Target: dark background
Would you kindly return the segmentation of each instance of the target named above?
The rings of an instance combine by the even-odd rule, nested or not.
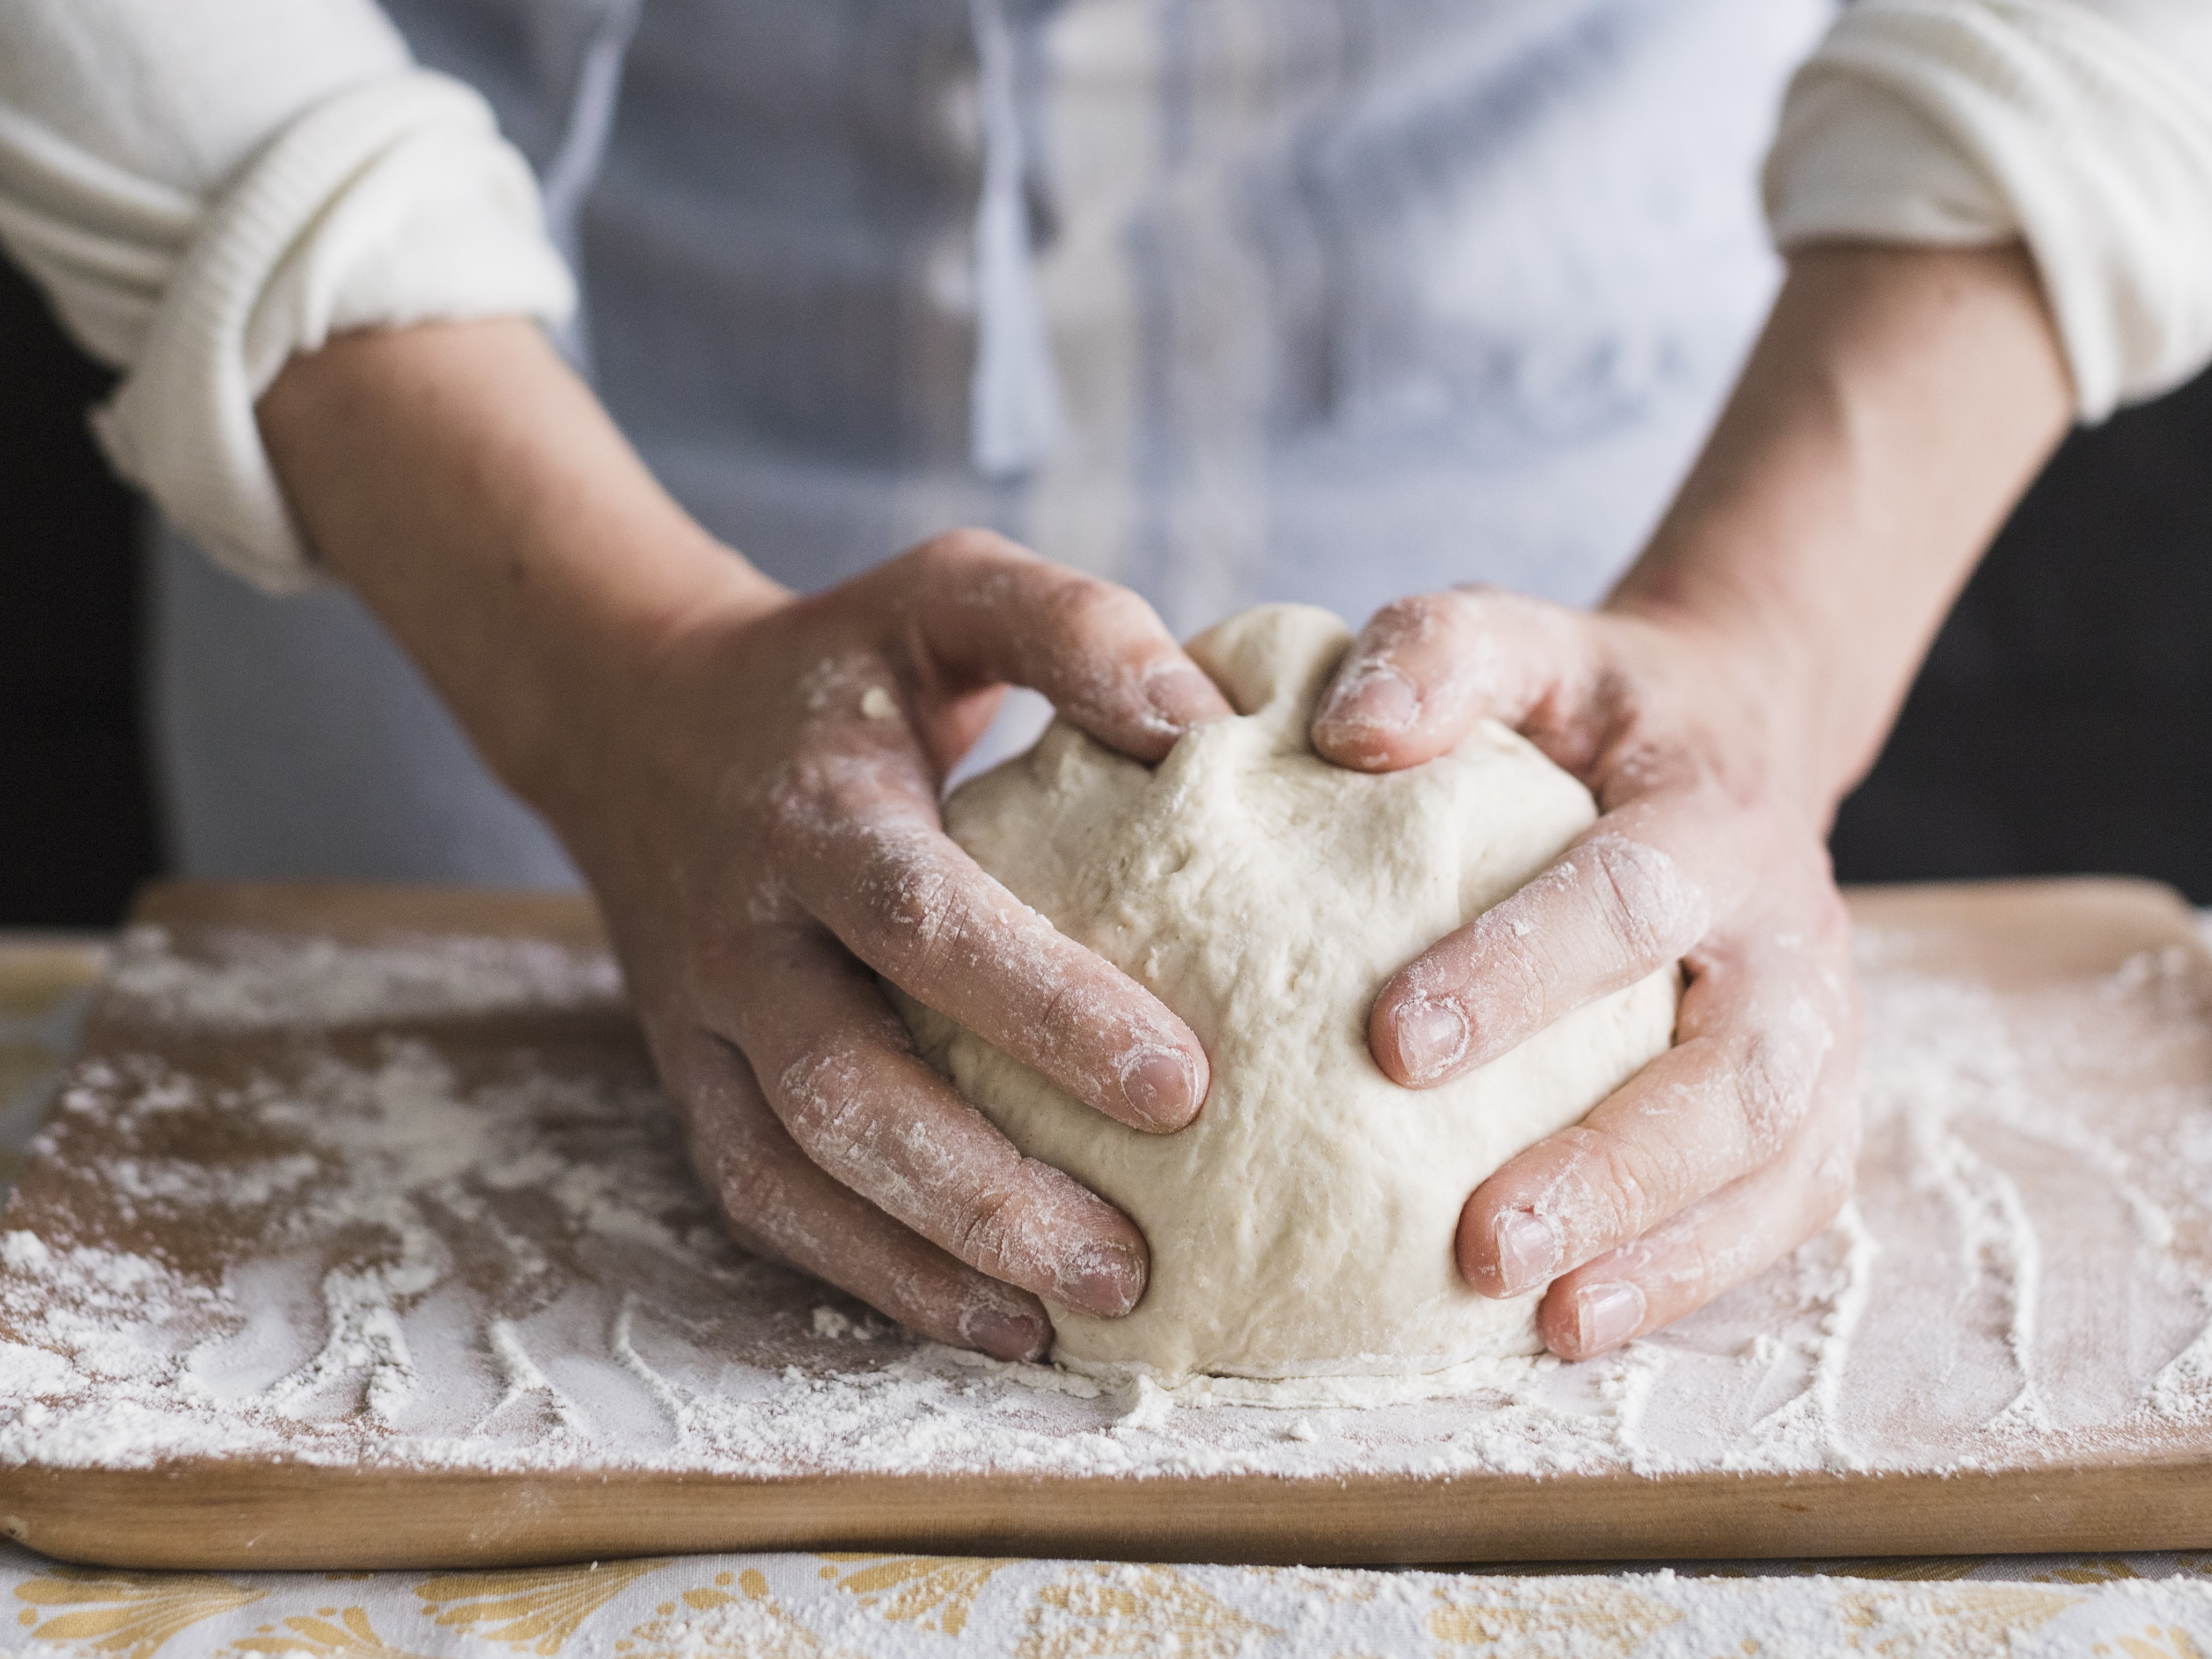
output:
[[[2157,877],[2212,902],[2212,374],[2070,440],[2015,514],[1942,632],[1878,767],[1842,811],[1832,842],[1839,876],[1847,882],[2107,871]],[[131,496],[111,480],[86,431],[82,412],[106,393],[107,377],[70,348],[25,279],[0,263],[0,926],[109,925],[161,861],[137,689],[141,629]]]
[[[133,887],[158,869],[159,857],[137,690],[140,624],[132,497],[112,479],[85,427],[84,410],[106,395],[111,380],[67,343],[27,279],[0,260],[0,926],[106,925],[117,920]]]

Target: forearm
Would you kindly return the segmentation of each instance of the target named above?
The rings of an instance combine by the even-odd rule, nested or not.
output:
[[[1768,323],[1708,444],[1646,550],[1607,601],[1607,607],[1703,630],[1753,677],[1767,717],[1781,724],[1797,757],[1799,805],[1821,822],[1872,761],[1936,627],[1988,541],[2068,426],[2072,389],[2033,268],[2019,248],[1954,252],[1835,246],[1800,252]]]
[[[506,319],[356,334],[291,361],[258,404],[259,427],[290,503],[327,567],[363,598],[432,678],[497,772],[541,807],[570,789],[577,714],[620,702],[619,677],[649,659],[658,641],[707,607],[773,605],[782,592],[707,534],[660,489],[585,387],[529,323]]]
[[[283,591],[312,586],[316,575],[256,427],[254,404],[284,362],[349,331],[443,319],[528,316],[558,322],[574,302],[571,278],[543,232],[535,180],[525,159],[499,137],[489,105],[463,82],[420,70],[372,0],[204,0],[184,8],[153,0],[17,0],[0,12],[0,244],[42,285],[65,326],[92,353],[125,373],[94,425],[111,462],[216,561],[258,586]]]
[[[679,1109],[692,1158],[740,1243],[818,1273],[930,1336],[1016,1358],[1041,1354],[1052,1332],[1040,1297],[1115,1317],[1143,1293],[1143,1237],[1103,1200],[1020,1153],[915,1055],[877,975],[1122,1124],[1164,1132],[1190,1121],[1209,1078],[1197,1037],[1149,993],[1014,900],[941,832],[938,785],[1010,679],[1036,686],[1072,720],[1127,753],[1157,759],[1191,723],[1227,713],[1217,692],[1135,595],[1034,558],[986,532],[950,533],[805,601],[793,599],[706,534],[659,488],[591,397],[526,325],[503,322],[358,334],[290,362],[259,404],[258,420],[292,507],[326,562],[375,609],[435,682],[495,767],[550,819],[593,889],[663,1085]],[[1038,1008],[1077,1011],[1040,1024]]]

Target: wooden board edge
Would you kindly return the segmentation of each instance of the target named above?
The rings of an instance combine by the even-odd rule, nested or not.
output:
[[[2195,908],[2177,888],[2156,878],[2131,875],[2093,873],[1844,884],[1840,889],[1855,909],[1863,903],[1870,908],[1946,907],[1960,902],[1978,908],[2005,908],[2025,899],[2054,899],[2071,902],[2102,903],[2116,902],[2131,908],[2164,910],[2193,919]]]
[[[152,882],[137,890],[127,915],[131,924],[183,927],[212,923],[228,928],[258,927],[282,933],[387,935],[396,932],[468,933],[544,937],[580,947],[603,947],[606,938],[594,902],[582,891],[349,881],[179,879]]]
[[[0,1534],[60,1561],[129,1570],[353,1570],[497,1567],[705,1552],[851,1550],[1224,1563],[1340,1565],[2001,1554],[2212,1547],[2212,1458],[2159,1463],[1923,1474],[1486,1477],[1454,1481],[1377,1477],[1327,1483],[1248,1475],[1096,1482],[1069,1477],[687,1478],[654,1471],[563,1474],[407,1474],[276,1464],[137,1471],[0,1469]]]
[[[1842,894],[1855,926],[1882,931],[1940,935],[1965,931],[1984,942],[2021,950],[2046,972],[2062,963],[2072,971],[2109,972],[2108,951],[2124,940],[2135,950],[2177,945],[2204,956],[2205,944],[2197,913],[2182,894],[2166,884],[2135,877],[2078,876],[1954,883],[1936,883],[1845,887]]]
[[[501,1566],[690,1551],[863,1548],[1166,1560],[1334,1563],[1746,1559],[2212,1547],[2212,1459],[2182,1462],[1909,1476],[1629,1476],[1435,1481],[1360,1477],[1328,1484],[1244,1477],[1101,1481],[926,1477],[738,1481],[651,1474],[486,1475],[231,1464],[184,1471],[0,1469],[0,1532],[58,1559],[113,1567],[247,1570]],[[344,927],[391,931],[394,894],[404,896],[399,927],[575,937],[597,926],[586,902],[574,896],[300,884],[170,884],[149,890],[137,915],[181,924],[244,895],[258,924],[307,931],[307,907],[335,908]],[[1900,915],[1945,901],[1996,904],[2030,892],[2063,907],[2109,893],[2172,938],[2196,938],[2193,912],[2169,888],[2127,879],[2075,879],[1855,890],[1853,904]],[[328,1515],[333,1480],[343,1483],[346,1526],[318,1541],[307,1522]]]
[[[224,880],[186,878],[150,882],[136,894],[128,917],[134,923],[170,926],[216,921],[227,927],[255,926],[288,932],[411,930],[538,933],[580,943],[604,943],[605,932],[592,899],[583,893],[547,889],[466,888],[416,884],[297,880]],[[1842,890],[1855,917],[1902,923],[1946,912],[1999,910],[2019,905],[2118,905],[2194,936],[2195,913],[2185,897],[2167,884],[2131,876],[2085,875],[1845,886]]]

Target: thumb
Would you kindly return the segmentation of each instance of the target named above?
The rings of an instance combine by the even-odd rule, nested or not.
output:
[[[1318,702],[1310,735],[1316,752],[1333,763],[1358,769],[1384,772],[1414,766],[1449,750],[1484,717],[1518,728],[1572,670],[1583,648],[1573,611],[1492,589],[1464,588],[1401,599],[1379,610],[1357,636]]]

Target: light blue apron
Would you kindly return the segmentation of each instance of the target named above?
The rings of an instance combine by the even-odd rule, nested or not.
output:
[[[1632,558],[1708,423],[1776,280],[1758,214],[1754,177],[1786,76],[1832,14],[1831,0],[403,0],[392,8],[422,59],[477,83],[541,171],[556,234],[580,259],[589,304],[568,346],[662,479],[700,520],[786,583],[820,587],[952,524],[981,521],[1142,591],[1182,633],[1260,599],[1303,599],[1357,620],[1394,595],[1476,579],[1585,604]],[[551,838],[484,775],[416,676],[345,595],[263,600],[165,537],[156,559],[154,717],[177,851],[186,869],[537,883],[571,878]]]

